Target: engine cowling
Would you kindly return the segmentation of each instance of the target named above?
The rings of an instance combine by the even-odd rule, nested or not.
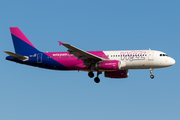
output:
[[[127,78],[129,74],[128,70],[120,70],[116,71],[105,71],[104,73],[105,77],[114,78]]]
[[[120,63],[120,61],[116,60],[112,60],[108,61],[101,61],[97,63],[96,63],[95,67],[98,69],[107,70],[119,70],[121,68]]]

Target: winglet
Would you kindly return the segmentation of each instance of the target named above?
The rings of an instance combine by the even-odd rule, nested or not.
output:
[[[59,41],[57,42],[59,42],[59,46],[61,46],[63,43]]]

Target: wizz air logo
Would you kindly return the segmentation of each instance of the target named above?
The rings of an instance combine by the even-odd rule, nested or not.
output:
[[[140,51],[133,51],[129,52],[120,52],[120,56],[122,61],[125,60],[133,61],[134,60],[145,60],[145,56],[147,56],[146,52]]]

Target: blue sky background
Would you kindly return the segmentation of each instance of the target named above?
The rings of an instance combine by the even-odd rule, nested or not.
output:
[[[89,1],[79,0],[68,0],[64,1],[58,0],[19,0],[17,1],[5,0],[0,2],[0,36],[1,42],[0,53],[1,57],[0,61],[1,65],[0,74],[0,120],[92,120],[180,120],[180,93],[179,64],[180,56],[178,55],[180,48],[180,0],[93,0]],[[39,50],[52,52],[59,51],[67,51],[66,47],[58,46],[58,41],[69,43],[77,47],[87,51],[94,50],[123,50],[150,49],[163,51],[176,60],[176,64],[168,68],[156,69],[154,71],[155,78],[151,81],[149,70],[130,70],[130,76],[126,79],[113,79],[105,78],[104,75],[100,75],[101,82],[98,84],[94,83],[93,79],[89,78],[86,72],[82,72],[72,71],[68,72],[62,71],[54,71],[27,66],[4,60],[7,55],[3,51],[14,51],[13,45],[10,34],[9,27],[19,27],[29,39]]]

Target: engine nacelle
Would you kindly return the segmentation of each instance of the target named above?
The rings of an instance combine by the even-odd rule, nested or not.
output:
[[[95,67],[98,69],[107,70],[119,70],[121,68],[120,63],[120,61],[116,60],[112,60],[108,61],[101,61],[97,63],[96,63]]]
[[[104,73],[105,77],[114,78],[127,78],[129,74],[128,70],[120,70],[116,71],[105,71]]]

